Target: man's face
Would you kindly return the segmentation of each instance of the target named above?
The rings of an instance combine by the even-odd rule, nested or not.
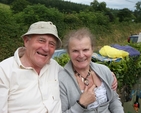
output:
[[[29,65],[34,68],[42,68],[47,62],[48,64],[56,48],[57,44],[56,38],[52,35],[32,35],[29,37],[24,37],[24,44],[26,48],[26,51],[25,56],[27,60]]]

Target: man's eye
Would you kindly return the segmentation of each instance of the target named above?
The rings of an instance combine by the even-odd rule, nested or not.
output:
[[[54,43],[50,43],[50,45],[55,46],[57,45]]]
[[[46,41],[42,39],[41,39],[38,39],[40,40],[38,41],[42,43]]]

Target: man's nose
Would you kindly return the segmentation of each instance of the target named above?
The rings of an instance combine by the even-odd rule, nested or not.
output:
[[[48,51],[49,49],[49,44],[47,43],[45,43],[43,47],[42,47],[44,51]]]

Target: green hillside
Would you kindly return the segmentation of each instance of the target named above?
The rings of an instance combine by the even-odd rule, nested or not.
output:
[[[6,9],[10,9],[10,6],[5,4],[0,3],[0,8]]]

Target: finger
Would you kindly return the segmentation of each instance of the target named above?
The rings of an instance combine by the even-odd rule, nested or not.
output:
[[[117,79],[114,73],[112,71],[112,74],[114,78],[114,80],[112,84],[112,89],[115,90],[116,90],[117,86]]]
[[[117,79],[114,73],[112,71],[112,74],[114,78],[114,82],[116,82],[117,84]]]
[[[88,86],[85,86],[84,92],[86,92],[88,90]]]
[[[113,91],[116,91],[117,87],[115,86],[116,87],[112,87]]]
[[[117,84],[113,85],[112,84],[112,89],[115,91],[117,88]]]
[[[113,76],[114,78],[115,76],[114,72],[111,72]]]
[[[117,85],[118,84],[114,81],[113,80],[112,87],[116,87]]]
[[[117,87],[117,81],[115,79],[112,84],[112,89],[116,89]]]
[[[114,78],[115,80],[116,78],[116,77],[114,73],[112,72],[111,72]]]
[[[115,77],[112,84],[112,86],[116,86],[117,85],[117,81]]]
[[[93,85],[89,88],[90,89],[88,90],[93,92],[95,87],[97,86],[95,84]]]

